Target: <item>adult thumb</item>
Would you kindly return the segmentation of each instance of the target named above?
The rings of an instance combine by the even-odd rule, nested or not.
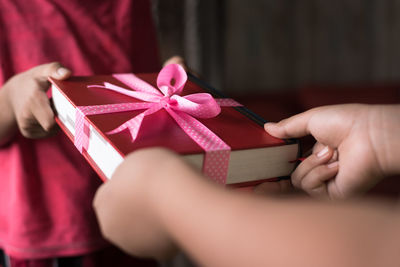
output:
[[[314,113],[316,112],[315,109],[312,109],[307,111],[293,116],[283,120],[277,123],[266,123],[264,126],[265,129],[269,134],[278,138],[296,138],[305,136],[310,134],[309,122]]]

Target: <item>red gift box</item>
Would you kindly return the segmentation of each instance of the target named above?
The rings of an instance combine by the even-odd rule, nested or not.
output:
[[[114,171],[126,155],[137,149],[149,147],[163,147],[173,150],[181,155],[191,164],[200,170],[202,170],[205,152],[176,122],[165,110],[163,109],[145,117],[139,130],[136,140],[133,141],[128,130],[113,134],[106,134],[144,111],[139,110],[92,115],[88,115],[84,117],[89,127],[85,131],[89,139],[87,148],[81,152],[103,180],[110,179]],[[272,137],[264,131],[262,123],[255,123],[260,119],[243,107],[222,107],[220,113],[216,117],[205,119],[196,119],[200,122],[227,144],[231,150],[226,180],[225,184],[247,184],[275,177],[287,176],[293,170],[299,147],[295,140],[284,140]],[[100,76],[72,77],[65,81],[50,79],[52,86],[52,96],[57,115],[56,121],[67,135],[74,141],[77,107],[126,103],[139,103],[143,101],[115,92],[94,87],[90,85],[102,85],[106,82],[134,91],[134,90],[119,80],[113,75],[102,75]],[[213,89],[198,84],[201,82],[195,78],[186,82],[181,94],[185,95],[208,92]],[[156,88],[157,73],[148,73],[146,74],[136,74],[137,77]]]

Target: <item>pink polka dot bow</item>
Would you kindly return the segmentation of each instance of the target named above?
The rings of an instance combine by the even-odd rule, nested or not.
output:
[[[127,129],[129,129],[133,143],[137,137],[140,127],[145,116],[152,114],[162,109],[166,110],[187,135],[188,135],[206,152],[203,164],[203,173],[216,181],[220,183],[225,183],[228,171],[230,148],[226,143],[195,118],[211,118],[217,116],[221,110],[220,106],[242,106],[232,99],[214,99],[209,93],[198,93],[181,96],[182,91],[187,80],[187,75],[183,68],[177,64],[170,64],[163,68],[160,72],[157,79],[157,89],[139,78],[133,74],[113,74],[114,77],[133,89],[133,90],[123,88],[119,86],[105,82],[104,85],[91,85],[87,87],[96,87],[114,91],[144,101],[142,102],[87,106],[79,106],[76,111],[75,134],[75,145],[81,153],[83,149],[87,150],[89,143],[89,123],[83,118],[87,115],[101,114],[146,109],[143,112],[114,129],[106,133],[108,134],[115,134]]]

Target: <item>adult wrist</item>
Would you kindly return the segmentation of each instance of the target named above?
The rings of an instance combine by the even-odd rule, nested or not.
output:
[[[382,105],[377,107],[379,115],[378,118],[380,121],[378,132],[381,133],[373,138],[376,139],[376,148],[378,161],[380,162],[383,173],[386,176],[388,176],[400,174],[400,105]]]
[[[391,133],[393,136],[393,145],[390,146],[391,152],[389,153],[393,153],[393,155],[389,164],[390,164],[390,168],[391,174],[400,174],[400,104],[396,105],[393,105],[393,109],[394,129]]]

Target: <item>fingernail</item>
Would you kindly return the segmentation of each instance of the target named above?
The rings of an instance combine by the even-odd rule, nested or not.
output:
[[[57,73],[59,76],[63,76],[67,75],[68,71],[69,72],[66,68],[62,67],[60,67],[59,69],[58,67]]]
[[[326,155],[329,151],[329,147],[327,146],[319,152],[317,153],[317,157],[320,158]]]
[[[328,168],[334,168],[338,166],[339,162],[338,161],[334,161],[336,162],[333,162],[327,165]]]

